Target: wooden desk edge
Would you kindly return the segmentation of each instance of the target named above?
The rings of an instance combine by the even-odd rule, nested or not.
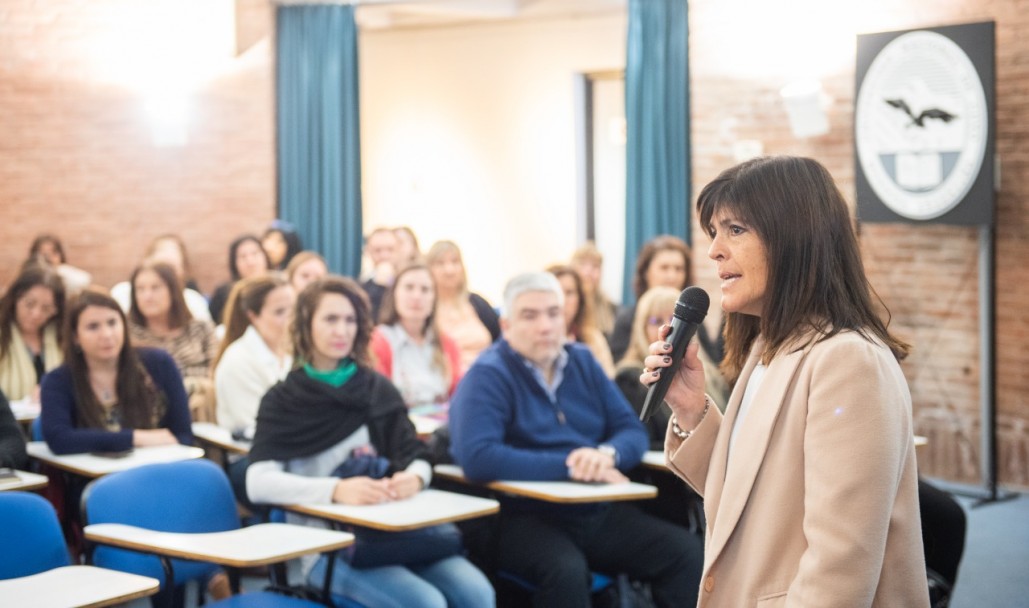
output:
[[[236,568],[247,568],[268,565],[286,561],[306,555],[338,550],[349,546],[355,542],[353,538],[329,543],[264,558],[239,560],[216,555],[198,553],[186,550],[166,547],[116,537],[112,537],[86,529],[83,534],[86,540],[114,547],[138,551],[144,553],[184,559],[194,561],[203,561]]]
[[[485,487],[516,496],[525,497],[552,503],[561,504],[594,503],[639,500],[654,498],[657,496],[657,489],[652,486],[650,490],[623,494],[613,494],[601,496],[586,496],[564,497],[555,496],[551,494],[541,493],[523,488],[515,488],[502,482],[491,482]]]
[[[283,509],[296,513],[347,524],[389,532],[399,532],[413,530],[445,523],[468,520],[495,514],[499,512],[499,505],[493,505],[457,516],[439,518],[435,520],[423,521],[417,523],[404,525],[395,525],[324,511],[317,506],[291,505],[284,505]]]
[[[649,491],[636,493],[622,494],[614,494],[602,497],[557,497],[549,494],[539,493],[520,488],[514,488],[500,481],[496,481],[480,484],[470,481],[464,476],[453,474],[448,471],[434,470],[434,476],[447,480],[474,486],[479,485],[496,491],[558,504],[592,503],[649,499],[657,497],[657,488],[651,487]]]
[[[126,593],[112,598],[86,604],[76,604],[77,608],[99,608],[118,605],[137,599],[151,596],[157,593],[160,589],[160,582],[154,579],[153,586],[139,591]]]

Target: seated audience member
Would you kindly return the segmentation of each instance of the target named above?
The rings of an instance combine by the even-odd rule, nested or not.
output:
[[[564,315],[569,341],[582,343],[588,348],[609,378],[613,378],[615,371],[614,365],[608,344],[602,332],[596,327],[591,306],[585,295],[582,281],[577,272],[569,266],[559,265],[548,268],[549,272],[557,277],[564,293]]]
[[[91,276],[89,272],[68,264],[62,243],[56,235],[50,234],[39,234],[31,244],[29,258],[44,262],[56,270],[63,282],[68,295],[73,295],[88,286],[91,282]]]
[[[172,266],[175,270],[180,283],[183,287],[183,297],[193,317],[201,320],[212,321],[207,300],[198,290],[196,283],[192,278],[190,264],[184,242],[179,236],[172,234],[166,234],[156,237],[148,246],[143,257],[143,262],[163,262]],[[131,303],[131,282],[124,281],[113,286],[110,291],[110,295],[117,301],[122,308],[123,312],[128,313]]]
[[[424,459],[425,447],[417,439],[398,389],[370,367],[369,343],[372,326],[366,296],[354,280],[330,276],[309,285],[298,297],[292,330],[294,350],[299,366],[262,398],[247,476],[247,493],[253,502],[327,504],[375,504],[408,498],[428,486],[432,469]],[[456,555],[409,566],[356,567],[349,562],[350,552],[341,550],[332,572],[331,592],[370,608],[389,607],[447,607],[488,608],[495,604],[493,590],[487,578],[462,556]],[[303,559],[304,574],[311,585],[320,586],[325,576],[327,557],[308,556]],[[369,474],[337,475],[338,468],[360,469],[362,463],[377,461],[379,456],[389,461],[386,476],[376,477]],[[289,520],[312,526],[326,526],[324,520],[288,515]]]
[[[49,447],[56,454],[91,452],[119,452],[138,447],[179,443],[187,445],[193,442],[187,399],[181,376],[171,356],[159,349],[133,348],[125,326],[125,317],[119,305],[105,293],[88,288],[71,300],[65,324],[66,339],[63,364],[45,376],[41,388],[42,411],[41,416],[42,431]]]
[[[17,401],[25,398],[38,399],[38,387],[43,374],[59,365],[62,360],[61,338],[65,295],[63,283],[57,273],[47,265],[27,264],[11,284],[0,300],[0,389],[9,399]]]
[[[289,330],[289,324],[295,301],[294,289],[282,278],[271,274],[242,280],[234,287],[226,307],[226,331],[216,360],[214,377],[217,397],[217,420],[219,425],[234,432],[242,432],[247,436],[252,436],[260,401],[269,388],[286,376],[292,365]]]
[[[643,359],[648,353],[649,345],[658,339],[659,327],[669,322],[680,292],[673,288],[657,286],[648,290],[638,299],[629,346],[625,355],[618,364],[615,382],[638,416],[642,410],[649,389],[638,381],[644,368]],[[668,521],[696,530],[703,525],[702,501],[696,493],[676,477],[664,471],[655,471],[639,466],[632,474],[632,479],[658,487],[657,499],[642,502],[641,507],[648,512]],[[728,398],[728,386],[722,375],[701,349],[699,355],[705,370],[705,390],[719,407],[724,408]],[[663,402],[646,423],[651,450],[662,451],[671,413]]]
[[[28,460],[24,435],[12,411],[8,400],[4,394],[0,391],[0,467],[23,468]]]
[[[679,238],[667,234],[653,238],[642,246],[637,257],[636,274],[633,284],[636,299],[650,288],[657,286],[666,286],[681,291],[691,284],[690,267],[690,250],[688,245]],[[614,359],[619,361],[626,352],[636,307],[634,305],[621,310],[616,319],[610,345]],[[720,335],[710,338],[704,324],[698,328],[697,337],[710,359],[718,365],[721,361],[724,341]]]
[[[371,265],[371,273],[361,285],[369,298],[373,319],[378,319],[383,297],[387,288],[392,284],[397,269],[396,262],[397,237],[392,229],[386,228],[376,228],[365,239],[364,253]]]
[[[247,234],[234,239],[229,247],[228,262],[231,280],[217,287],[210,297],[209,310],[213,321],[216,325],[224,324],[223,313],[228,296],[234,284],[242,279],[260,275],[269,272],[270,262],[257,235]]]
[[[437,323],[442,332],[452,338],[458,345],[461,355],[461,373],[463,374],[481,352],[500,337],[499,317],[491,305],[480,295],[470,292],[467,285],[467,276],[460,251],[457,245],[451,241],[439,241],[432,246],[426,256],[426,261],[433,275],[437,291]]]
[[[601,286],[603,260],[603,256],[592,241],[588,242],[574,251],[570,264],[578,273],[581,277],[586,300],[590,302],[593,312],[596,325],[605,336],[609,338],[613,331],[615,319],[618,312],[618,307],[604,292]]]
[[[392,229],[396,239],[395,257],[394,268],[399,269],[411,264],[421,261],[422,255],[417,237],[413,229],[408,226],[400,226]]]
[[[660,327],[670,322],[680,292],[673,288],[658,286],[647,290],[640,298],[637,304],[628,348],[623,358],[618,362],[615,382],[638,415],[642,410],[649,387],[639,382],[644,366],[643,360],[649,353],[649,345],[657,340]],[[706,392],[720,409],[724,409],[728,399],[729,387],[724,377],[702,349],[698,352],[705,369]],[[662,451],[671,413],[667,405],[662,403],[647,422],[651,449]]]
[[[225,310],[226,330],[215,363],[214,379],[217,399],[217,421],[220,426],[243,438],[253,438],[260,401],[271,387],[285,378],[292,366],[289,325],[295,301],[295,291],[282,276],[267,274],[238,281],[231,293]],[[249,459],[245,457],[230,457],[229,476],[237,499],[248,508],[253,507],[246,494],[245,477]]]
[[[415,264],[402,268],[384,297],[382,321],[373,334],[371,345],[378,371],[392,380],[408,407],[447,402],[459,381],[460,353],[455,342],[440,332],[435,322],[436,302],[435,286],[429,268],[423,264]]]
[[[452,400],[450,414],[452,454],[470,480],[484,482],[499,479],[547,481],[626,482],[624,472],[638,465],[647,446],[646,432],[628,404],[585,347],[566,343],[561,285],[550,273],[530,273],[513,278],[505,288],[504,338],[482,354],[462,380]],[[503,498],[493,558],[499,569],[529,582],[533,587],[533,605],[550,607],[589,606],[590,570],[608,573],[627,573],[631,578],[649,582],[657,606],[695,606],[703,558],[701,540],[681,528],[646,514],[630,503],[617,502],[582,505],[559,505],[526,499]]]
[[[283,220],[275,220],[265,232],[262,237],[261,242],[270,262],[270,268],[274,270],[284,270],[295,255],[303,249],[299,235],[292,224]]]
[[[298,253],[290,262],[285,271],[287,279],[297,294],[310,283],[327,275],[329,270],[325,259],[317,252],[306,250]]]
[[[139,346],[159,348],[169,353],[179,368],[189,399],[190,411],[193,421],[214,421],[214,392],[211,377],[212,363],[217,351],[217,343],[213,327],[209,321],[194,319],[185,303],[176,272],[168,264],[150,262],[136,268],[131,279],[132,291],[129,315],[129,330],[133,343]]]

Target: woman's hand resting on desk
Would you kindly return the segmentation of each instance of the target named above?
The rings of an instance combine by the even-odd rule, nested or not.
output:
[[[145,447],[177,444],[179,440],[167,429],[137,429],[133,431],[133,439],[132,443],[134,447]]]
[[[700,422],[705,412],[705,377],[703,367],[698,355],[699,343],[694,339],[687,349],[681,365],[666,394],[664,400],[671,409],[680,428],[692,431]],[[651,344],[649,348],[649,354],[644,360],[644,372],[640,378],[641,383],[648,386],[658,381],[660,374],[666,372],[671,363],[671,344],[664,341],[670,329],[670,325],[663,325],[659,331],[660,340]]]
[[[416,475],[405,471],[394,474],[391,478],[375,479],[364,476],[345,478],[338,481],[333,493],[333,502],[354,505],[368,505],[403,499],[412,496],[422,489],[422,479]]]

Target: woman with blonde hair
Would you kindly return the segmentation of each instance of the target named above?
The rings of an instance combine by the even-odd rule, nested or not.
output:
[[[657,339],[659,327],[670,322],[680,291],[670,287],[657,286],[647,290],[639,299],[633,321],[628,349],[617,365],[615,381],[627,399],[639,414],[642,410],[648,388],[640,384],[639,377],[643,371],[645,358],[649,353],[649,345]],[[723,408],[728,396],[729,388],[725,378],[701,348],[699,356],[705,368],[706,392]],[[653,413],[647,424],[652,449],[662,450],[671,411],[665,403]]]
[[[604,292],[601,285],[603,261],[603,255],[592,241],[588,241],[573,252],[569,265],[578,272],[582,280],[585,297],[590,303],[596,325],[605,336],[610,336],[613,331],[616,317],[618,312],[618,307]]]
[[[441,330],[457,342],[461,353],[461,373],[463,374],[481,352],[501,336],[499,317],[494,309],[483,297],[471,292],[467,285],[467,275],[460,250],[455,242],[444,240],[434,243],[426,255],[426,261],[432,273],[437,288],[437,317]]]

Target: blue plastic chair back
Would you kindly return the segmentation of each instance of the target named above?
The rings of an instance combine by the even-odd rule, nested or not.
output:
[[[70,561],[63,534],[54,509],[51,504],[39,495],[23,492],[0,492],[0,526],[3,530],[0,546],[0,580],[26,576],[69,565]]]
[[[36,417],[31,424],[31,437],[32,441],[44,441],[41,423],[41,417]]]
[[[158,531],[191,533],[229,531],[240,527],[235,501],[228,479],[222,469],[206,458],[181,462],[147,465],[109,475],[92,483],[83,495],[83,513],[85,523],[118,523],[132,525]],[[95,565],[152,577],[165,583],[163,569],[157,557],[136,552],[98,545],[92,557]],[[214,564],[184,560],[172,560],[175,586],[189,581],[205,579],[218,569]]]

